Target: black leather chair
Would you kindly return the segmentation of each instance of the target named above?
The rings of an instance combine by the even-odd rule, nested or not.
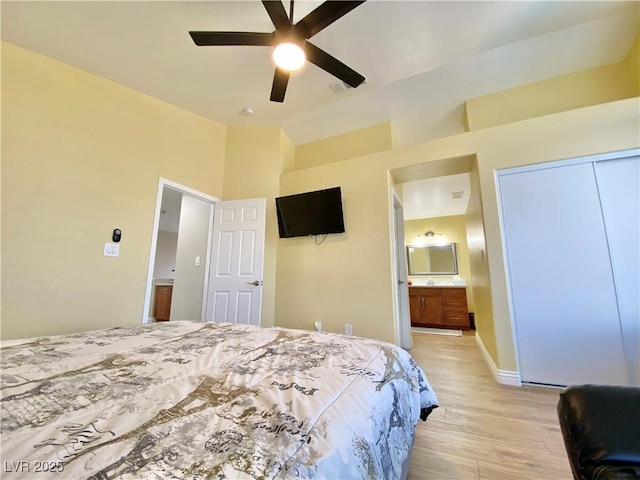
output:
[[[568,387],[561,392],[557,407],[560,426],[573,475],[575,480],[621,480],[640,479],[640,387],[596,385],[577,385]]]

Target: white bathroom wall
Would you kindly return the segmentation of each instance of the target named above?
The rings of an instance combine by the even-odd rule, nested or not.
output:
[[[153,279],[174,279],[176,256],[177,250],[178,234],[176,233],[164,231],[159,231],[158,235]]]
[[[199,321],[202,317],[203,296],[208,243],[212,216],[213,204],[188,195],[183,195],[180,215],[179,234],[177,247],[175,280],[174,285],[170,320],[188,320]]]

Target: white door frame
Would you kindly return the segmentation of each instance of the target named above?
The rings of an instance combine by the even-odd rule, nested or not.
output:
[[[142,321],[143,325],[149,322],[150,305],[153,283],[153,278],[157,245],[157,240],[160,220],[162,199],[164,188],[167,187],[203,201],[212,205],[220,199],[217,198],[173,181],[160,177],[158,184],[150,250],[145,297],[144,302]],[[210,266],[210,259],[214,208],[211,208],[211,212],[209,222],[207,248],[205,263],[205,274],[203,294],[203,303],[201,309],[201,320],[204,320],[206,301],[206,293],[208,289],[208,274]]]
[[[403,275],[400,269],[404,266],[402,260],[404,257],[404,226],[403,205],[397,193],[394,188],[390,185],[391,195],[391,250],[393,293],[394,309],[396,336],[396,344],[402,348],[407,349],[411,349],[413,345],[411,334],[411,329],[409,311],[408,296],[403,293],[408,288],[406,272]]]

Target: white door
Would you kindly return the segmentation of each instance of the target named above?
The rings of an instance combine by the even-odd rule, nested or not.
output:
[[[602,161],[594,163],[609,248],[618,306],[624,349],[630,384],[640,386],[640,302],[639,298],[640,288],[640,156]]]
[[[591,162],[501,175],[499,180],[504,233],[513,310],[522,379],[526,382],[560,385],[591,383],[626,384],[627,378],[614,284],[605,229],[593,167]]]
[[[404,217],[402,204],[394,191],[393,200],[393,215],[394,227],[392,240],[394,253],[396,260],[395,264],[396,272],[396,316],[398,324],[398,328],[399,344],[402,348],[410,350],[413,346],[409,314],[408,287],[408,282],[405,251],[404,228]]]
[[[209,277],[205,321],[260,325],[263,261],[265,229],[266,198],[250,199],[218,202],[215,205],[211,261]]]

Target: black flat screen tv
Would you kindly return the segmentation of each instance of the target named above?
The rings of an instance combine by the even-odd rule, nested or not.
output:
[[[345,232],[342,204],[341,191],[340,186],[328,189],[275,198],[280,238],[285,238],[314,235],[341,233]]]

